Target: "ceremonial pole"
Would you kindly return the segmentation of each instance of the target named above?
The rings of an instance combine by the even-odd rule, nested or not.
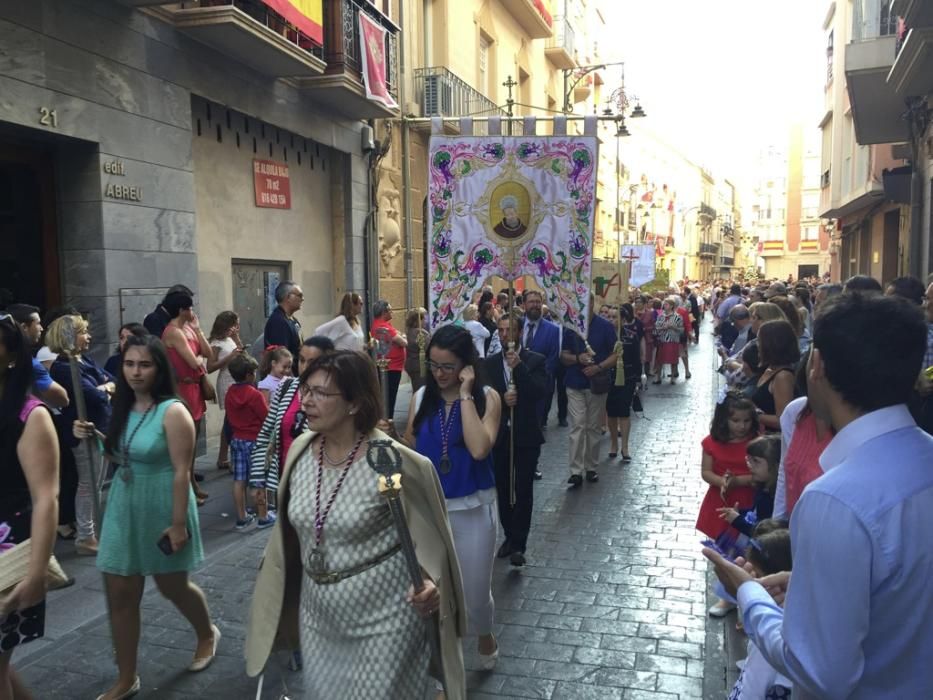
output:
[[[401,477],[401,455],[391,440],[371,440],[366,452],[367,461],[370,467],[379,474],[378,483],[379,492],[386,500],[395,524],[413,588],[416,593],[424,589],[424,580],[409,527],[405,517],[401,497],[402,488]],[[437,626],[432,618],[426,624],[428,640],[431,650],[442,670],[442,654]],[[441,672],[442,682],[447,689]]]

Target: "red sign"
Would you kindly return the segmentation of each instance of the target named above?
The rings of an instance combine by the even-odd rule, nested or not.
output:
[[[253,165],[255,196],[255,203],[257,207],[285,209],[291,209],[289,169],[287,164],[269,160],[253,159]]]

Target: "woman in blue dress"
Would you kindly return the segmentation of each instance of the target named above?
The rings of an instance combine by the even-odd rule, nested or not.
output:
[[[455,547],[461,567],[469,633],[478,635],[478,649],[482,669],[492,670],[498,658],[498,646],[493,631],[494,603],[491,590],[491,582],[498,525],[495,479],[491,452],[499,432],[501,405],[498,393],[483,382],[478,355],[470,332],[459,326],[447,325],[434,332],[427,349],[427,375],[425,385],[413,395],[406,433],[406,441],[435,465],[444,493]]]
[[[172,370],[163,343],[153,336],[128,338],[114,398],[112,415],[104,444],[105,455],[119,466],[112,483],[102,527],[97,564],[104,576],[119,676],[115,684],[97,700],[116,700],[133,696],[141,689],[137,668],[137,653],[140,634],[140,604],[146,576],[152,575],[161,594],[173,603],[196,631],[197,643],[193,661],[187,669],[193,673],[205,669],[214,658],[221,631],[212,624],[203,591],[189,580],[189,572],[203,561],[198,515],[189,478],[195,443],[194,425],[189,412],[177,398]],[[95,435],[94,423],[75,421],[74,433],[79,439]]]

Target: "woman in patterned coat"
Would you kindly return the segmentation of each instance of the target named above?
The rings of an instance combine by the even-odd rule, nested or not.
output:
[[[381,414],[381,395],[374,363],[361,353],[337,351],[312,362],[299,379],[301,402],[311,432],[300,435],[291,446],[279,486],[279,517],[265,551],[253,597],[246,642],[247,674],[258,675],[273,648],[301,649],[306,663],[306,697],[313,699],[423,697],[432,686],[431,677],[442,682],[450,700],[466,698],[460,637],[466,629],[461,577],[440,485],[431,462],[394,441],[401,458],[402,503],[426,585],[414,592],[393,519],[378,489],[378,476],[366,461],[369,442],[389,438],[375,427]],[[439,640],[439,648],[432,648],[432,635]]]

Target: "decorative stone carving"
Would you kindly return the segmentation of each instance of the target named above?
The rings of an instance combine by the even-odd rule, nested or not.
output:
[[[383,192],[380,196],[379,202],[378,229],[379,251],[382,262],[383,277],[396,278],[404,276],[403,261],[401,254],[403,249],[400,222],[400,196],[397,190],[392,189]]]

